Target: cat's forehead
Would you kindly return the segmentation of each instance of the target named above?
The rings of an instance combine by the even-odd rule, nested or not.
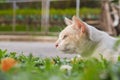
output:
[[[62,30],[59,36],[62,37],[62,36],[71,34],[75,32],[72,27],[72,25],[68,26],[66,28]]]

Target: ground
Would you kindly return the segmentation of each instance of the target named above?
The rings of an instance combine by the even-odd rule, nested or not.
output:
[[[0,48],[4,50],[5,49],[7,49],[8,52],[12,52],[23,53],[26,55],[30,53],[31,53],[36,56],[45,57],[53,57],[60,56],[62,58],[66,57],[69,58],[73,57],[77,54],[71,54],[73,55],[69,54],[65,54],[62,52],[58,51],[55,47],[55,46],[54,42],[40,42],[36,41],[38,42],[23,41],[25,42],[21,41],[23,42],[16,41],[12,42],[14,41],[11,42],[7,41],[1,41],[0,44]]]

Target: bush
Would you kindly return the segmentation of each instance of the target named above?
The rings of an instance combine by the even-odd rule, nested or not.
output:
[[[50,14],[51,16],[55,15],[62,16],[69,16],[67,17],[72,16],[76,14],[76,9],[72,8],[70,9],[56,9],[58,10],[54,9],[50,9]],[[16,12],[17,15],[27,16],[28,15],[40,15],[41,17],[41,10],[35,9],[17,9]],[[100,13],[100,9],[98,8],[87,8],[85,7],[80,9],[80,14],[81,16],[94,15],[99,15]],[[0,10],[0,15],[2,16],[5,15],[3,16],[7,15],[12,16],[13,14],[13,10],[11,9],[12,10],[8,9],[10,10]]]
[[[0,63],[1,66],[3,65],[3,60],[7,59],[6,58],[6,57],[13,60],[13,59],[17,61],[16,65],[9,69],[10,70],[5,71],[1,68],[0,69],[0,80],[45,80],[43,79],[48,80],[119,80],[120,72],[120,64],[119,60],[116,64],[113,64],[109,62],[102,58],[101,59],[100,61],[94,58],[91,58],[86,60],[82,59],[78,56],[75,57],[71,59],[65,59],[67,58],[62,59],[58,57],[52,58],[44,58],[44,59],[39,57],[35,57],[31,54],[28,56],[24,56],[26,55],[20,54],[19,56],[14,52],[7,54],[6,50],[4,51],[0,50],[0,60],[2,63]]]
[[[26,25],[28,25],[29,30],[27,31],[40,31],[41,14],[41,10],[35,9],[17,9],[16,12],[16,31],[26,31],[27,29]],[[64,24],[64,18],[65,16],[69,18],[70,18],[74,15],[76,14],[76,9],[72,8],[68,9],[52,9],[54,8],[50,9],[50,32],[57,32],[63,29],[64,27],[63,28]],[[13,16],[12,18],[13,14],[11,13],[13,13],[12,9],[8,9],[10,10],[0,10],[0,23],[1,23],[0,27],[0,31],[12,31],[12,20]],[[99,8],[87,8],[83,7],[85,8],[81,8],[80,12],[80,16],[83,20],[90,19],[97,19],[99,18],[100,10]],[[55,27],[58,26],[60,27]]]
[[[35,28],[35,25],[31,25],[30,27],[30,24],[28,28],[27,29],[27,25],[16,25],[15,31],[17,32],[21,32],[21,31],[25,32],[29,31],[30,32],[41,32],[41,26],[36,26]],[[3,32],[5,31],[10,32],[14,30],[12,28],[14,27],[11,25],[3,25],[5,26],[0,26],[0,32],[4,31]],[[49,32],[59,32],[65,27],[63,26],[53,26],[49,27]]]

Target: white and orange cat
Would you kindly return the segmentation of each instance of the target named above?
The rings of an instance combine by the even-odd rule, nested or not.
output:
[[[66,20],[64,20],[67,26],[64,30],[62,30],[57,41],[56,42],[56,48],[66,53],[78,53],[83,57],[94,57],[100,59],[101,55],[108,60],[116,61],[120,51],[117,51],[113,49],[114,46],[117,40],[117,39],[110,36],[105,32],[98,30],[92,26],[91,26],[86,23],[82,21],[78,18],[75,15],[74,17],[73,15],[72,20],[71,20],[67,18],[64,19]]]

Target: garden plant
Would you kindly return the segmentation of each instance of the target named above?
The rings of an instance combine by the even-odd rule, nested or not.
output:
[[[57,57],[51,58],[46,58],[36,57],[31,54],[30,54],[27,56],[26,56],[23,54],[18,54],[14,52],[8,53],[7,50],[0,50],[0,80],[120,80],[120,76],[119,78],[120,72],[120,61],[119,57],[118,60],[116,63],[112,63],[103,58],[101,54],[101,60],[99,60],[95,58],[83,59],[78,54],[77,56],[70,59]]]

